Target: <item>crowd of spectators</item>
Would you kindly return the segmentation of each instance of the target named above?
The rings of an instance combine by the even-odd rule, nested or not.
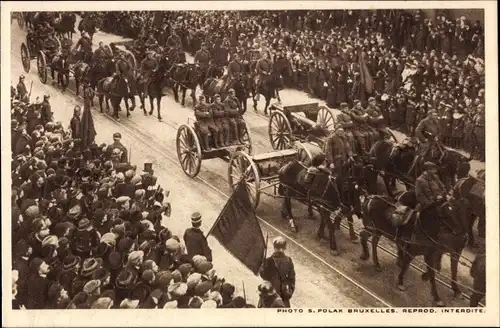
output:
[[[217,274],[212,263],[212,253],[201,230],[201,213],[192,214],[192,228],[187,229],[182,240],[166,227],[171,207],[167,200],[168,194],[159,185],[151,163],[145,163],[142,171],[127,161],[127,149],[120,143],[121,133],[114,133],[112,143],[97,145],[94,141],[85,148],[75,132],[78,128],[80,111],[78,107],[67,129],[58,121],[54,121],[48,97],[44,97],[44,102],[30,103],[27,98],[20,100],[13,87],[11,94],[12,177],[12,304],[14,309],[90,309],[127,308],[237,308],[252,307],[243,296],[237,294],[235,286]],[[280,297],[266,281],[259,289],[259,307],[284,306],[275,302]]]
[[[484,31],[480,21],[471,21],[463,16],[454,20],[444,11],[436,14],[435,18],[426,18],[423,11],[385,10],[317,10],[313,11],[188,11],[164,12],[161,16],[156,12],[114,12],[102,13],[103,29],[108,32],[134,38],[145,37],[149,31],[153,31],[159,41],[164,40],[174,30],[178,33],[185,51],[194,54],[204,41],[209,47],[228,47],[230,54],[239,53],[241,58],[248,58],[251,50],[269,50],[273,55],[275,66],[282,73],[286,86],[308,92],[311,96],[325,100],[330,108],[338,108],[340,103],[346,102],[351,106],[356,99],[365,104],[370,95],[374,97],[382,111],[389,127],[412,135],[419,121],[424,118],[429,107],[436,109],[442,121],[442,139],[447,145],[466,150],[479,158],[480,140],[474,137],[475,118],[479,104],[484,106],[485,88],[484,55]],[[371,75],[371,81],[363,78],[363,70]],[[360,56],[363,52],[364,63],[360,65]]]

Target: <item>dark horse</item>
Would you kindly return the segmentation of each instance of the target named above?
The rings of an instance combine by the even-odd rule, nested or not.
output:
[[[326,172],[321,171],[315,175],[310,184],[303,182],[307,169],[300,161],[292,161],[281,169],[279,173],[280,186],[278,191],[284,198],[282,206],[282,217],[289,219],[293,229],[295,225],[291,208],[291,198],[301,199],[308,205],[311,216],[311,205],[315,205],[319,210],[321,218],[321,223],[317,233],[318,237],[323,239],[325,224],[328,224],[330,233],[330,248],[334,254],[338,254],[338,249],[335,237],[334,230],[340,226],[340,221],[342,217],[346,217],[348,221],[350,237],[354,243],[357,239],[353,225],[353,213],[361,217],[360,189],[352,176],[340,175],[336,177]],[[335,223],[330,221],[330,214],[333,213],[335,218]],[[347,171],[352,172],[349,168]]]
[[[271,99],[276,98],[281,101],[279,94],[279,90],[281,90],[283,86],[282,76],[279,72],[273,71],[270,75],[266,76],[260,83],[258,86],[255,78],[254,83],[251,89],[252,94],[252,98],[254,103],[253,107],[256,112],[258,99],[257,95],[263,95],[265,99],[264,115],[267,115],[268,111],[267,111],[270,104]]]
[[[145,115],[148,114],[145,107],[145,98],[149,96],[150,104],[150,108],[149,115],[152,115],[154,108],[154,99],[158,100],[157,101],[157,116],[160,121],[162,121],[161,112],[161,98],[165,95],[164,88],[168,85],[170,81],[168,73],[170,65],[169,59],[166,55],[160,57],[158,69],[155,71],[147,78],[138,79],[137,84],[137,88],[139,96],[141,103],[141,107]]]
[[[465,212],[469,224],[467,228],[469,244],[471,247],[475,247],[475,240],[473,230],[473,226],[476,219],[478,219],[478,233],[480,238],[485,238],[485,217],[486,213],[485,192],[485,182],[472,176],[468,176],[459,180],[453,188],[453,196],[461,206],[460,209]]]
[[[120,104],[122,100],[124,100],[127,112],[127,117],[131,116],[129,112],[130,111],[129,106],[127,99],[130,98],[131,92],[130,86],[129,77],[119,74],[117,74],[112,77],[104,78],[98,81],[96,91],[98,95],[101,114],[103,111],[102,103],[104,98],[106,98],[106,109],[109,110],[109,99],[113,107],[113,118],[119,119],[118,113],[120,109]]]
[[[215,78],[209,77],[203,85],[203,93],[206,98],[207,102],[212,102],[215,95],[219,94],[223,100],[226,98],[230,89],[234,89],[236,98],[239,100],[242,110],[242,114],[246,113],[247,105],[247,101],[248,95],[247,88],[247,84],[249,80],[242,77],[237,77],[229,81],[225,85],[223,80]]]
[[[67,86],[69,75],[69,68],[70,66],[66,56],[61,53],[56,53],[51,59],[49,66],[51,71],[52,83],[62,87],[62,91],[64,92]]]
[[[397,144],[387,140],[381,140],[374,143],[370,150],[370,156],[373,162],[375,170],[381,174],[388,193],[392,197],[396,178],[405,183],[407,190],[413,185],[416,179],[422,172],[421,163],[428,161],[434,162],[438,167],[438,173],[441,179],[449,189],[455,184],[456,179],[467,175],[470,169],[470,157],[466,157],[458,152],[454,150],[443,148],[435,148],[434,151],[430,151],[422,158],[418,154],[415,144],[410,143],[410,145],[397,147]]]
[[[97,83],[102,79],[111,76],[115,71],[115,61],[112,57],[108,59],[93,59],[90,65],[84,62],[79,62],[73,67],[76,91],[76,95],[79,95],[80,85],[83,81],[88,81],[91,88],[95,90]]]
[[[451,286],[455,296],[460,296],[461,292],[457,284],[457,271],[459,259],[466,242],[466,223],[462,221],[457,213],[455,203],[447,202],[436,204],[426,209],[419,215],[415,208],[417,204],[415,193],[411,191],[406,191],[399,196],[395,204],[390,197],[375,195],[370,196],[365,199],[362,206],[364,230],[360,233],[362,249],[361,260],[369,259],[368,238],[372,235],[372,242],[373,261],[377,271],[381,271],[377,253],[377,246],[381,236],[395,241],[398,251],[398,264],[401,268],[397,285],[400,290],[405,290],[404,281],[404,276],[414,257],[419,255],[423,255],[428,270],[422,274],[422,280],[431,282],[431,293],[433,297],[434,306],[445,306],[438,294],[435,279],[435,270],[441,270],[441,258],[444,253],[450,253],[452,278]],[[434,215],[429,215],[432,208]]]
[[[184,106],[185,102],[186,91],[189,89],[191,90],[191,96],[193,103],[193,107],[196,103],[196,88],[200,83],[201,71],[197,65],[189,63],[181,63],[173,66],[170,70],[169,75],[174,81],[173,87],[174,97],[176,102],[179,102],[179,93],[178,95],[179,88],[182,92],[182,96],[181,105]]]

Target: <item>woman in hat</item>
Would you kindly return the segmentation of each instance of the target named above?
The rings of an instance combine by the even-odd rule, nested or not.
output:
[[[73,232],[72,236],[72,240],[73,250],[74,254],[79,256],[82,258],[88,258],[90,255],[92,250],[96,250],[99,245],[100,241],[99,235],[88,218],[82,218],[78,223],[77,229]]]
[[[99,258],[89,258],[83,261],[80,273],[73,281],[71,290],[73,294],[77,294],[78,292],[82,291],[87,282],[89,282],[92,278],[93,273],[103,265],[103,260]]]
[[[58,280],[61,285],[64,289],[68,291],[68,293],[71,298],[75,296],[72,290],[72,282],[77,278],[80,267],[80,258],[76,256],[72,255],[68,255],[63,261],[63,268]]]

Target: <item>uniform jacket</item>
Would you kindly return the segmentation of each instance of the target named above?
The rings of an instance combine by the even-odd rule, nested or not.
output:
[[[422,142],[426,142],[427,140],[426,133],[427,133],[433,136],[437,136],[439,132],[439,124],[437,120],[427,117],[426,117],[419,123],[415,131],[415,134],[418,139]]]
[[[229,64],[227,68],[227,74],[229,77],[233,77],[237,74],[241,72],[242,70],[241,64],[237,61],[236,60],[232,60]]]
[[[119,141],[116,141],[111,145],[112,149],[118,148],[119,149],[122,151],[121,162],[124,163],[128,162],[128,151],[126,147]]]
[[[19,82],[17,85],[17,91],[19,99],[23,100],[28,94],[27,88],[26,87],[24,83],[25,82]]]
[[[352,151],[350,146],[348,142],[344,140],[339,136],[334,134],[327,139],[325,153],[328,162],[333,163],[338,163],[339,161],[344,162],[350,157],[352,157]]]
[[[205,237],[200,229],[188,228],[185,232],[183,237],[186,247],[189,258],[191,258],[195,255],[202,255],[206,257],[208,261],[212,262],[212,251],[209,246]]]
[[[159,65],[158,61],[154,58],[148,59],[150,58],[145,58],[141,63],[141,73],[144,74],[148,74],[152,73],[153,70],[157,69]]]
[[[89,38],[83,37],[81,37],[78,42],[76,46],[80,46],[82,51],[88,52],[92,52],[92,42]]]
[[[256,70],[259,75],[262,75],[266,73],[271,73],[272,71],[273,64],[272,63],[269,59],[265,59],[263,58],[259,60],[256,65]]]
[[[70,125],[72,136],[73,140],[74,139],[78,138],[79,140],[81,137],[81,122],[80,117],[79,117],[75,115],[71,118]]]
[[[208,50],[201,49],[197,51],[195,55],[195,61],[199,61],[200,64],[204,65],[208,65],[210,57],[210,54]]]
[[[422,205],[422,210],[426,208],[435,203],[437,197],[442,196],[446,191],[444,184],[436,177],[432,175],[428,172],[425,172],[417,178],[415,186],[415,191],[418,202]]]
[[[292,286],[292,289],[295,288],[296,278],[293,261],[290,257],[280,252],[274,252],[270,257],[266,258],[260,271],[260,276],[271,283],[278,294],[281,294],[281,290],[282,284],[288,284]]]

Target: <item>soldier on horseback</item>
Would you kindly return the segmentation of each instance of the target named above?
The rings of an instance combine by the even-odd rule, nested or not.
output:
[[[201,49],[196,52],[194,59],[196,64],[198,64],[201,70],[201,72],[202,76],[206,76],[211,58],[210,52],[207,48],[206,43],[202,43],[201,48]]]
[[[234,89],[230,89],[226,98],[223,103],[226,111],[226,117],[228,117],[228,121],[230,125],[230,130],[232,130],[235,137],[234,139],[238,142],[242,143],[241,136],[243,135],[245,127],[245,123],[241,114],[241,110],[240,101],[236,98]]]
[[[368,100],[368,105],[364,112],[368,114],[368,124],[371,131],[374,139],[372,139],[372,144],[379,140],[380,137],[387,138],[390,134],[385,124],[385,120],[383,116],[382,117],[382,112],[380,108],[376,104],[375,97],[370,97]]]
[[[203,148],[207,151],[211,149],[209,139],[212,134],[214,142],[216,148],[220,148],[219,142],[220,138],[219,135],[220,131],[214,121],[214,116],[211,108],[206,105],[204,96],[199,96],[199,101],[194,107],[195,116],[197,120],[195,123],[201,135],[203,144]]]
[[[83,32],[81,37],[77,43],[75,49],[79,50],[79,54],[80,60],[88,64],[90,64],[92,57],[92,42],[90,37],[88,33],[87,32]]]
[[[353,133],[354,124],[349,113],[348,106],[347,102],[342,102],[340,105],[340,110],[341,112],[336,116],[337,124],[339,127],[343,128],[345,136],[350,146],[352,151],[355,152],[356,148],[355,141]]]
[[[474,126],[473,131],[473,144],[474,154],[479,160],[484,161],[485,157],[485,113],[483,104],[479,104],[477,108],[478,113],[474,116],[473,121]]]
[[[436,140],[439,133],[439,123],[436,110],[430,109],[426,118],[423,119],[418,125],[415,131],[415,135],[421,143],[419,154],[420,158],[424,159],[427,154],[436,143]]]
[[[256,82],[256,90],[259,90],[259,87],[263,85],[270,75],[271,75],[273,67],[273,63],[269,57],[269,56],[268,52],[264,51],[262,55],[262,58],[257,61],[256,66],[256,71],[257,75]],[[258,101],[260,96],[259,92],[257,92],[256,97],[256,101]]]
[[[230,143],[229,137],[230,132],[228,119],[224,106],[221,101],[221,97],[218,93],[214,97],[214,101],[211,105],[211,109],[213,113],[215,123],[220,131],[219,136],[219,144],[223,146],[228,146]]]
[[[356,138],[359,144],[360,150],[360,155],[367,154],[370,148],[369,143],[369,135],[367,132],[367,123],[368,115],[364,112],[359,100],[354,100],[354,106],[349,113],[355,125],[353,132],[354,137]]]
[[[144,45],[146,49],[146,51],[150,51],[157,47],[158,47],[158,42],[154,36],[154,34],[151,30],[148,34],[148,37],[145,42]]]
[[[234,80],[238,78],[241,73],[243,69],[243,68],[239,59],[239,54],[235,53],[231,62],[228,64],[227,69],[227,75],[223,76],[223,78],[222,78],[224,82],[222,89],[223,90],[225,90],[228,85]]]
[[[101,40],[99,43],[99,47],[94,52],[94,59],[98,60],[98,61],[102,62],[111,57],[111,54],[104,48],[104,44]]]
[[[166,42],[168,47],[177,49],[177,48],[181,47],[181,40],[174,29],[172,29],[172,33],[168,38]]]
[[[343,174],[343,168],[345,168],[348,161],[353,161],[353,154],[349,142],[347,138],[344,130],[342,127],[338,127],[332,135],[326,140],[324,152],[325,152],[327,162],[330,163],[330,167],[333,173],[339,176]]]
[[[139,83],[149,83],[152,75],[153,74],[158,70],[159,66],[158,60],[153,56],[154,52],[150,50],[147,52],[147,56],[141,63],[140,75],[138,79]]]

